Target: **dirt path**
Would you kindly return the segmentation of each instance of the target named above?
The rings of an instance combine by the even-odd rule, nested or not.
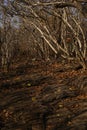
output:
[[[27,64],[27,62],[15,65],[14,66],[12,70],[8,73],[0,73],[0,129],[3,130],[77,130],[75,129],[82,130],[87,130],[87,71],[81,73],[81,69],[77,66],[73,66],[73,67],[69,64],[64,64],[58,63],[52,62],[54,63],[45,63],[40,61],[36,61],[31,63]]]

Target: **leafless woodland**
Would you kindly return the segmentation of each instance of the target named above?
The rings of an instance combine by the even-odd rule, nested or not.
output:
[[[84,68],[82,69],[86,69],[87,46],[86,44],[87,42],[87,4],[86,0],[53,0],[54,1],[48,0],[40,0],[35,1],[37,0],[30,1],[32,0],[24,1],[26,0],[19,1],[15,0],[13,1],[7,0],[7,3],[3,0],[1,0],[0,3],[1,20],[0,37],[0,53],[1,65],[2,69],[7,69],[8,71],[11,63],[12,63],[12,59],[16,56],[20,55],[21,53],[25,55],[30,59],[35,58],[35,59],[40,58],[46,60],[52,60],[52,58],[55,58],[60,59],[58,58],[69,60],[69,61],[74,60],[78,62]]]
[[[0,130],[87,130],[87,0],[0,0]]]

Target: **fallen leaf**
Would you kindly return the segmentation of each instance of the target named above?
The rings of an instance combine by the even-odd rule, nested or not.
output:
[[[32,97],[32,100],[33,102],[37,100],[36,99],[35,97]]]
[[[32,85],[29,83],[26,85],[30,87]]]

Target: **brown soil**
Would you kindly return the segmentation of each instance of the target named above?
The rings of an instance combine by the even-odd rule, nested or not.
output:
[[[87,70],[83,71],[82,68],[75,63],[70,63],[62,62],[62,63],[55,61],[50,62],[46,62],[38,60],[39,61],[29,61],[21,60],[21,62],[14,63],[11,67],[10,71],[8,72],[0,72],[0,130],[87,130]]]

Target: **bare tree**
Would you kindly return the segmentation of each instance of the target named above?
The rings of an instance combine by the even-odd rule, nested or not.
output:
[[[3,1],[1,1],[1,7],[5,10],[5,14],[6,16],[9,15],[12,17],[15,15],[19,17],[21,20],[21,26],[25,27],[24,28],[23,31],[24,33],[26,29],[29,34],[27,32],[27,37],[26,36],[25,34],[24,37],[24,42],[26,38],[26,42],[28,43],[29,48],[32,48],[29,50],[32,50],[31,53],[33,52],[37,53],[37,56],[44,57],[47,59],[49,59],[51,55],[57,55],[58,57],[60,56],[67,59],[73,60],[77,60],[81,64],[84,69],[86,69],[86,57],[87,53],[86,38],[86,34],[84,31],[82,24],[86,17],[87,12],[86,11],[87,2],[84,0],[61,0],[63,1],[58,0],[54,1],[56,0],[50,1],[52,0],[47,1],[47,0],[42,1],[38,0],[25,0],[19,1],[21,0],[16,0],[14,1],[7,1],[9,2],[9,6],[5,6],[3,3]],[[28,36],[29,38],[27,39]]]

